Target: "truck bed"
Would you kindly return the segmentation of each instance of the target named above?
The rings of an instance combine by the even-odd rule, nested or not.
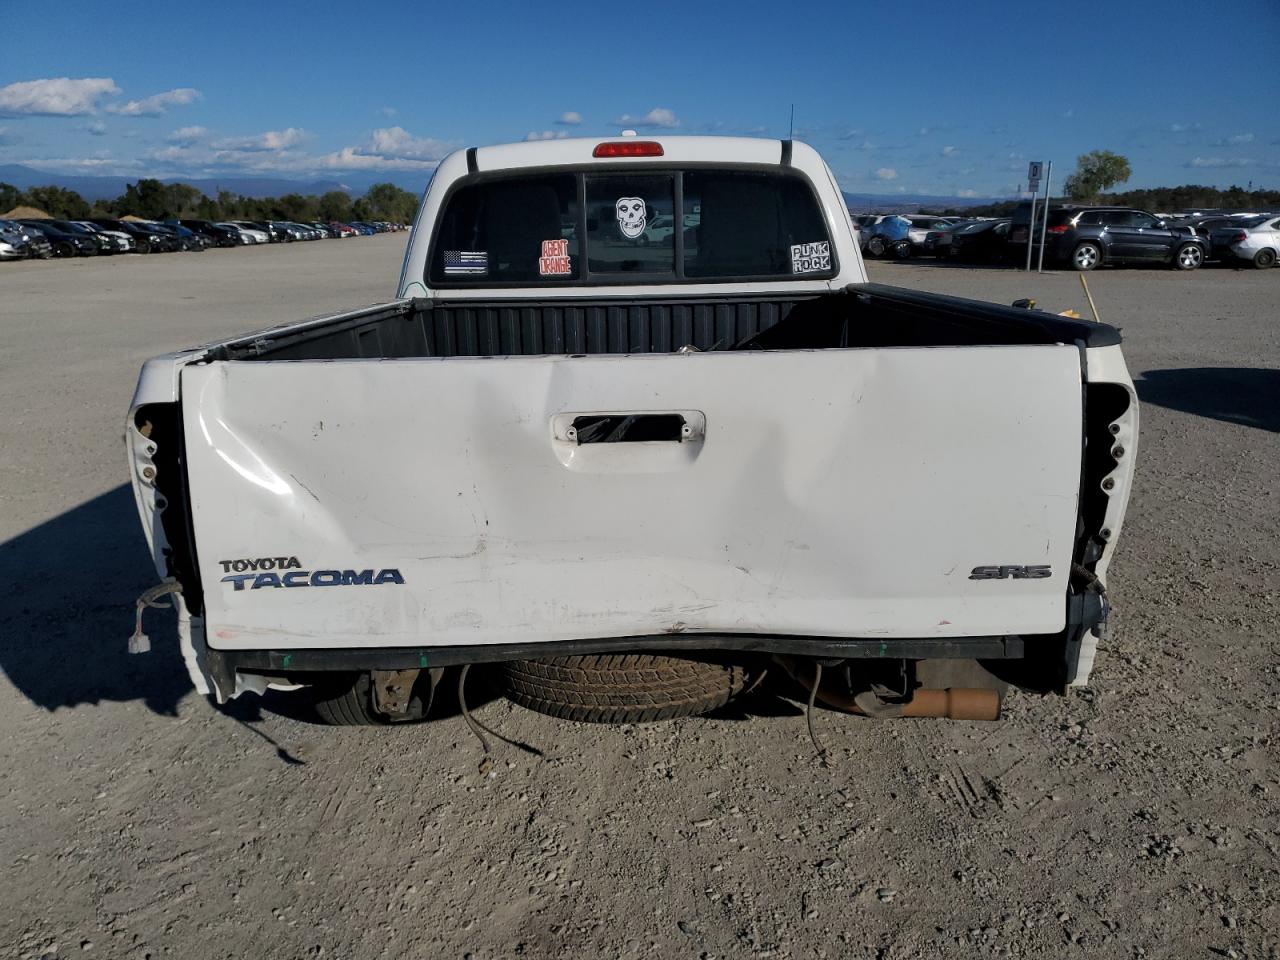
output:
[[[699,350],[853,348],[931,346],[1081,344],[1100,347],[1121,342],[1115,328],[1039,312],[867,283],[853,284],[840,292],[803,296],[585,298],[404,300],[234,339],[211,349],[212,360],[319,360],[454,357],[673,353],[690,346]]]

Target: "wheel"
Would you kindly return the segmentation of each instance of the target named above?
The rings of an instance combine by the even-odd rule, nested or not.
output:
[[[909,258],[912,253],[911,244],[907,241],[898,241],[892,245],[891,251],[894,257],[899,260]]]
[[[519,705],[557,718],[604,723],[653,721],[701,714],[723,705],[746,688],[747,670],[739,665],[667,655],[625,654],[613,655],[575,656],[511,662],[504,667],[505,694]]]
[[[1195,244],[1185,244],[1176,251],[1173,264],[1177,270],[1191,270],[1196,269],[1202,265],[1204,257],[1203,249]]]
[[[370,675],[366,673],[337,675],[323,680],[310,688],[316,712],[325,723],[336,726],[359,725],[384,725],[387,721],[373,710]]]
[[[1099,263],[1101,259],[1101,250],[1095,243],[1086,242],[1078,245],[1072,255],[1072,266],[1079,271],[1086,271],[1094,269]]]
[[[877,236],[872,238],[867,242],[866,253],[870,256],[878,258],[883,256],[885,252],[885,243],[883,238]]]
[[[1269,268],[1275,265],[1277,260],[1277,255],[1275,251],[1270,249],[1264,249],[1257,252],[1252,261],[1255,267],[1260,269]]]
[[[76,253],[75,249],[70,242],[60,242],[55,245],[54,250],[56,256],[62,258],[69,258],[74,257]]]
[[[358,673],[339,673],[321,676],[308,687],[316,713],[326,724],[343,726],[356,725],[397,725],[424,719],[430,711],[434,695],[434,682],[427,671],[422,671],[412,689],[403,715],[390,716],[379,713],[374,704],[371,674],[367,671]]]

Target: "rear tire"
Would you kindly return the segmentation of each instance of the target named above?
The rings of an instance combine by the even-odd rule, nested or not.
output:
[[[1078,271],[1089,271],[1097,267],[1101,260],[1101,250],[1098,245],[1090,242],[1086,242],[1078,245],[1073,252],[1071,258],[1072,266]]]
[[[1204,256],[1202,248],[1195,244],[1185,244],[1176,251],[1172,263],[1175,268],[1181,270],[1193,270],[1198,268],[1203,264]]]
[[[68,242],[60,242],[55,246],[54,251],[55,255],[60,258],[73,258],[76,254],[76,249]]]
[[[619,655],[574,656],[510,662],[503,669],[506,696],[523,707],[558,718],[599,723],[644,722],[699,715],[723,705],[746,688],[748,671],[741,665],[667,655],[625,654]]]
[[[312,687],[313,702],[316,712],[326,724],[339,726],[385,725],[388,721],[373,710],[370,675],[365,672],[353,675],[345,674],[326,679]]]
[[[1277,255],[1275,251],[1270,249],[1264,249],[1255,254],[1252,261],[1255,268],[1263,269],[1273,267],[1276,263],[1277,259]]]
[[[870,256],[876,258],[882,257],[885,252],[885,244],[883,238],[879,237],[873,237],[867,242],[866,253]]]

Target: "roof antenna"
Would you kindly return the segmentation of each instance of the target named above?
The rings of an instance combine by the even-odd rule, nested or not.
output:
[[[792,103],[790,109],[790,126],[788,139],[794,139],[794,124],[795,110],[794,103]]]

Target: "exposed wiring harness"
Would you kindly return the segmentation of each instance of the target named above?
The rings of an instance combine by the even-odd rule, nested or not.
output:
[[[143,593],[136,602],[135,631],[128,639],[127,648],[129,654],[140,654],[149,652],[151,648],[150,637],[142,631],[143,612],[146,608],[161,609],[171,609],[173,604],[154,602],[165,596],[182,593],[182,585],[175,581],[168,581],[152,587]]]

